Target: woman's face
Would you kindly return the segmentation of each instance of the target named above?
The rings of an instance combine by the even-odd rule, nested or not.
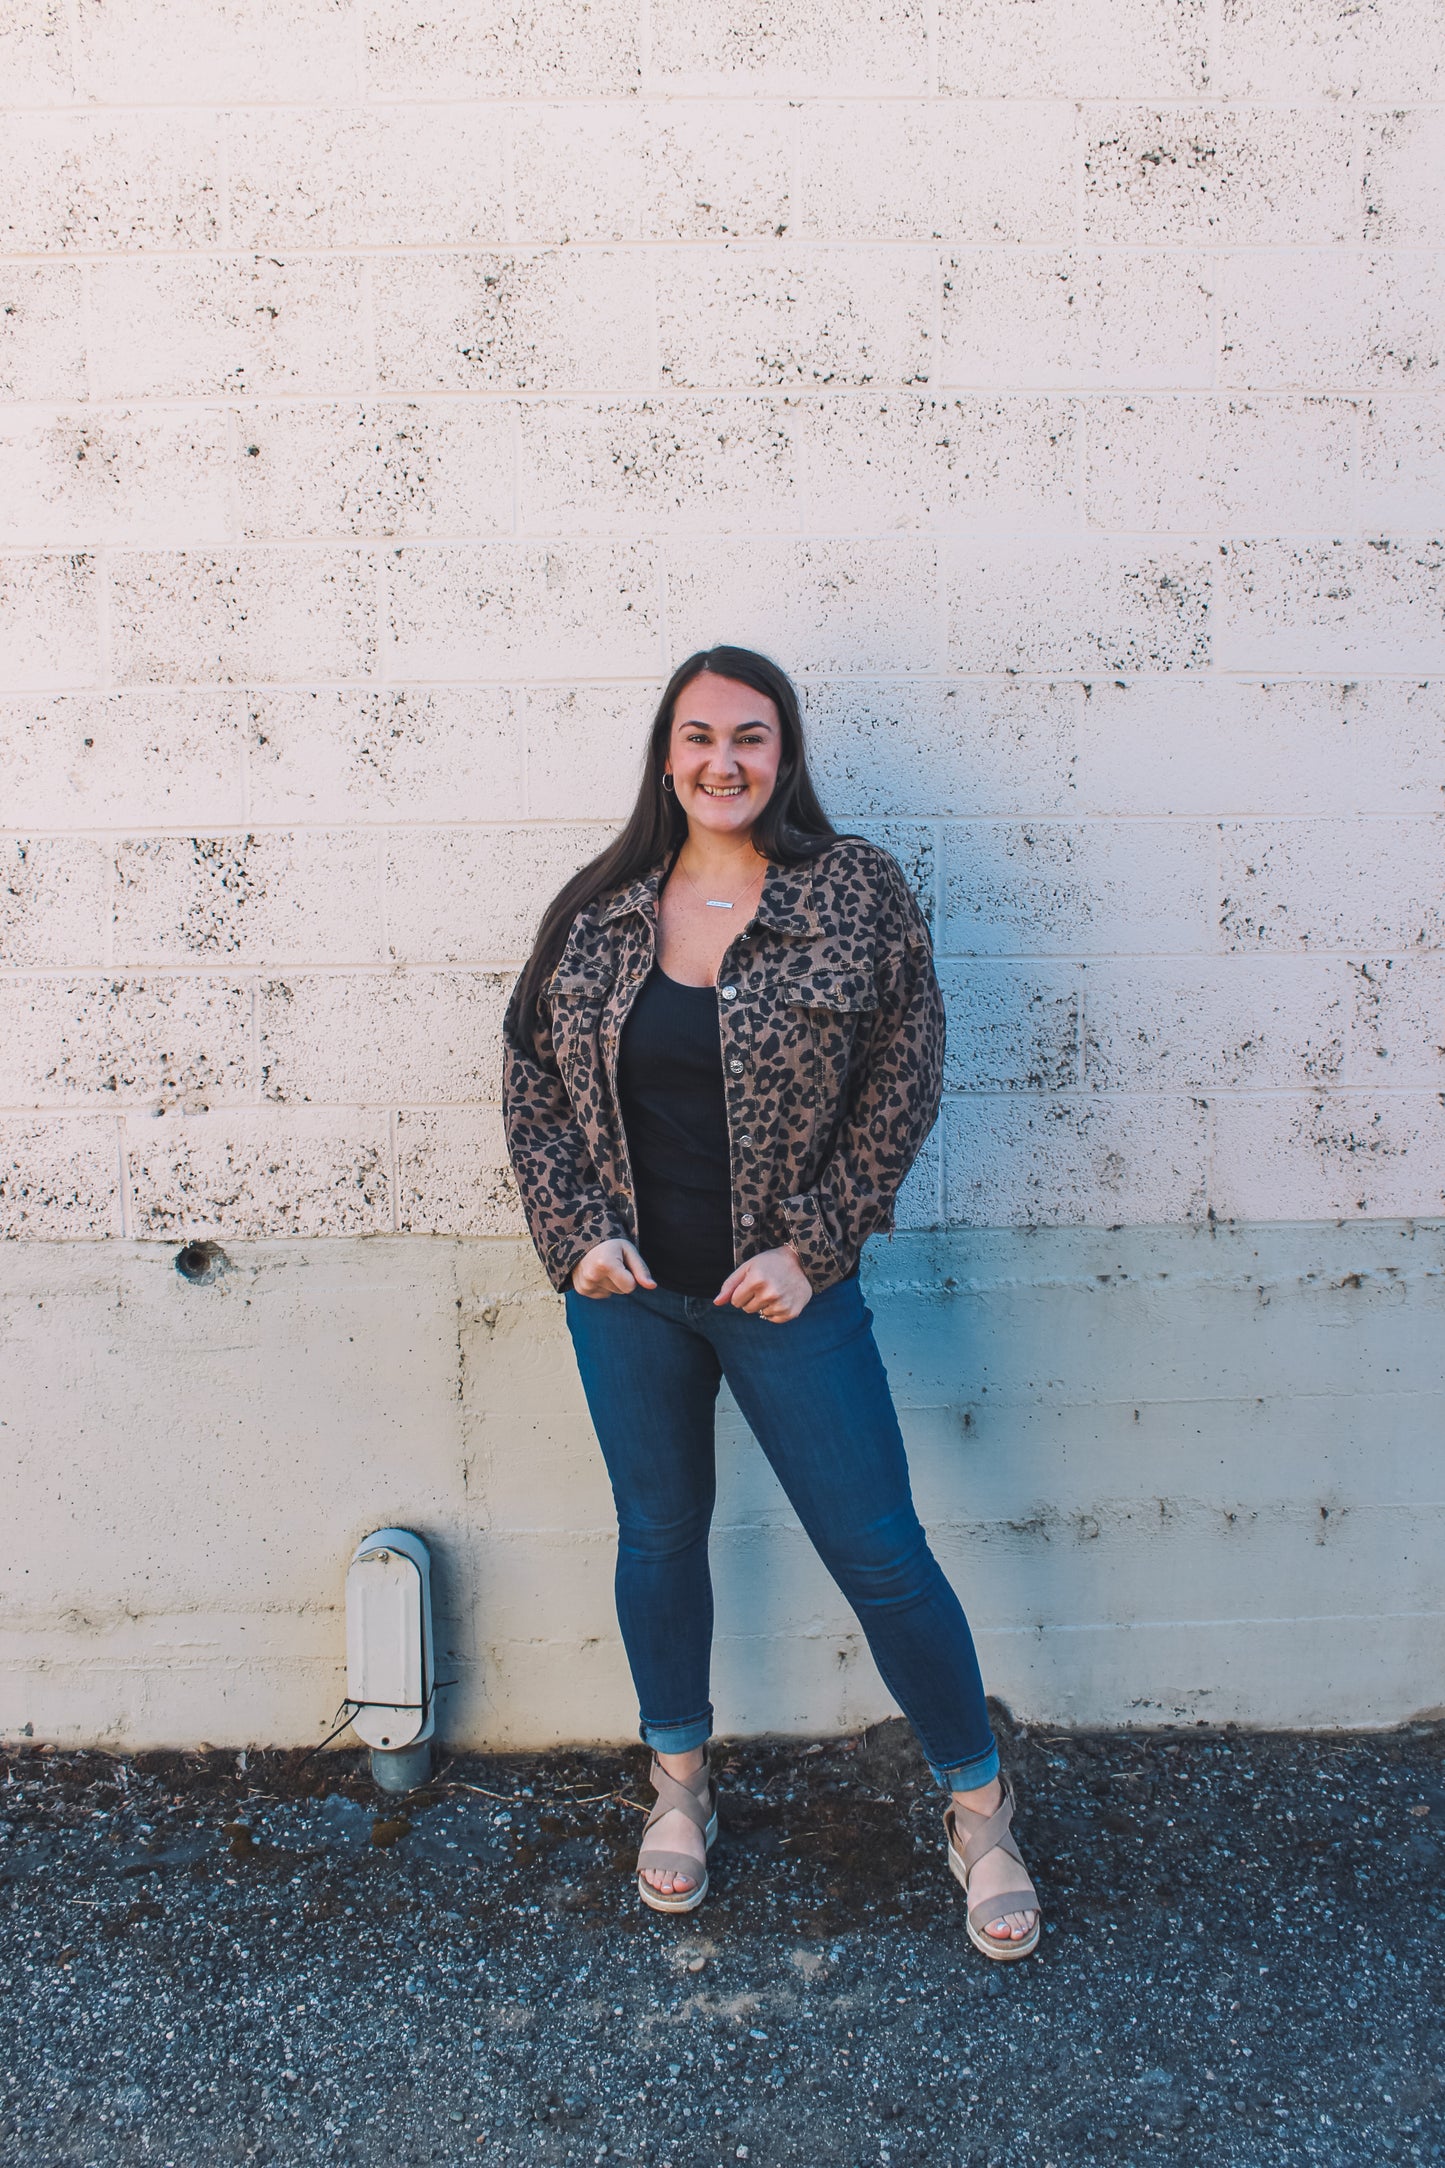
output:
[[[771,699],[734,680],[706,671],[685,688],[675,703],[669,752],[665,765],[690,826],[722,836],[746,834],[766,806],[775,787],[782,751],[782,730],[777,710]]]

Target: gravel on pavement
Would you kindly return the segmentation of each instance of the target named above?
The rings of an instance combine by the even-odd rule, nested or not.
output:
[[[210,2164],[646,2168],[1122,2168],[1263,2168],[1445,2160],[1445,1726],[1423,1723],[1384,1733],[1288,1735],[1194,1728],[1102,1734],[1019,1727],[995,1704],[995,1723],[1020,1800],[1016,1830],[1045,1902],[1046,1933],[1036,1957],[1000,1966],[972,1950],[943,1853],[939,1798],[906,1728],[896,1721],[844,1740],[723,1743],[721,1826],[707,1902],[691,1917],[664,1919],[639,1906],[631,1873],[647,1792],[643,1750],[440,1758],[435,1781],[403,1801],[382,1797],[358,1751],[109,1755],[21,1745],[0,1757],[0,2162],[52,2168],[212,2168]]]

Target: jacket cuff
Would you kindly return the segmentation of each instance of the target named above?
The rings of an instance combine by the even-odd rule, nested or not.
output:
[[[844,1279],[852,1261],[841,1260],[827,1231],[820,1199],[816,1191],[792,1195],[782,1201],[781,1210],[784,1241],[791,1243],[797,1252],[807,1278],[816,1294]]]
[[[614,1239],[631,1240],[630,1232],[604,1207],[575,1219],[548,1249],[543,1260],[551,1283],[558,1292],[566,1292],[574,1268],[592,1248],[605,1241]]]

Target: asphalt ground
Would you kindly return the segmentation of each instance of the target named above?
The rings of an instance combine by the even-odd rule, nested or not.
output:
[[[26,1747],[0,1759],[0,2161],[61,2168],[461,2164],[761,2168],[1088,2168],[1137,2163],[1239,2168],[1445,2159],[1445,1730],[1429,1724],[1384,1734],[1276,1735],[1195,1729],[1101,1735],[1019,1729],[994,1712],[1020,1801],[1017,1830],[1047,1908],[1039,1954],[1005,1966],[974,1953],[944,1860],[938,1797],[901,1723],[841,1741],[723,1744],[721,1829],[708,1901],[688,1920],[663,1919],[639,1907],[630,1871],[646,1798],[641,1751],[457,1758],[401,1806],[376,1794],[358,1753],[107,1757]]]

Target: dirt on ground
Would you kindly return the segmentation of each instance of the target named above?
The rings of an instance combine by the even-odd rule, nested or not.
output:
[[[648,2163],[648,2168],[1122,2168],[1257,2168],[1445,2159],[1445,1729],[1424,1724],[1381,1735],[1272,1735],[1200,1728],[1103,1735],[1019,1728],[992,1710],[1019,1799],[1017,1832],[1042,1894],[1047,1931],[1034,1958],[1002,1966],[973,1951],[943,1854],[939,1796],[901,1723],[826,1743],[756,1742],[721,1747],[721,1829],[707,1902],[690,1918],[663,1919],[639,1906],[631,1871],[647,1792],[643,1752],[443,1757],[434,1783],[402,1802],[381,1797],[359,1752],[104,1756],[23,1747],[0,1758],[0,2161],[42,2168],[479,2164],[486,2168]]]

